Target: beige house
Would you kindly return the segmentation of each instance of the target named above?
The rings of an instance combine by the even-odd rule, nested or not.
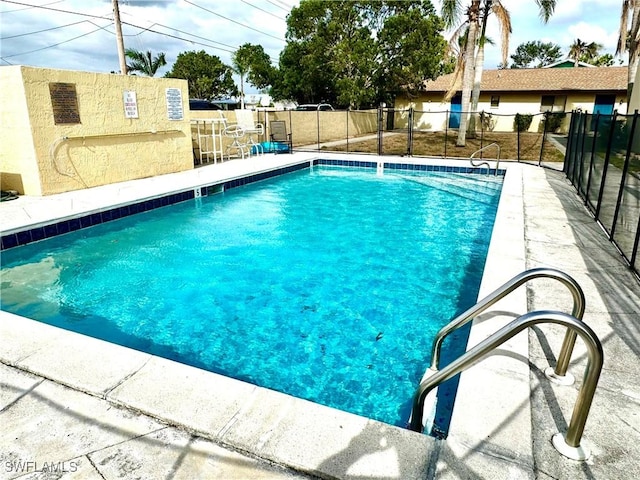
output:
[[[491,114],[493,131],[512,131],[515,113],[533,114],[534,118],[529,130],[537,131],[544,112],[569,112],[575,109],[596,113],[611,114],[614,110],[624,115],[627,111],[626,97],[628,66],[615,67],[567,68],[513,69],[485,70],[482,79],[478,110]],[[433,81],[425,82],[423,92],[416,98],[399,97],[396,101],[396,108],[406,108],[413,107],[416,111],[415,119],[417,128],[425,130],[441,130],[458,127],[461,108],[461,94],[459,90],[450,101],[445,102],[443,97],[451,84],[452,75],[444,75]]]

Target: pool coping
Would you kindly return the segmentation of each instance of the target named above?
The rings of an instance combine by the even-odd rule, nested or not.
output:
[[[447,456],[463,457],[472,462],[476,473],[491,472],[495,465],[482,467],[482,460],[488,457],[526,479],[533,475],[531,428],[529,366],[520,359],[529,355],[526,335],[516,336],[500,349],[510,354],[489,357],[462,375],[448,439],[444,442],[422,435],[215,374],[23,318],[4,312],[0,312],[1,362],[186,429],[226,447],[305,473],[343,478],[347,475],[381,477],[417,478],[447,463]],[[298,153],[291,155],[274,155],[228,162],[185,172],[55,196],[35,199],[33,205],[15,204],[15,213],[8,216],[12,230],[45,224],[53,218],[73,217],[160,195],[214,184],[322,158],[371,162],[372,156],[307,153]],[[525,269],[524,226],[522,202],[522,164],[501,162],[506,174],[479,297],[483,296]],[[474,322],[469,345],[475,344],[526,309],[526,292],[522,289],[502,300],[486,315]],[[461,160],[405,158],[401,164],[461,166]],[[394,163],[399,163],[397,157],[380,157]],[[503,394],[507,383],[509,395]]]

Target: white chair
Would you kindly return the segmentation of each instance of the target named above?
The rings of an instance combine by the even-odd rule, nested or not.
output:
[[[263,154],[264,150],[262,145],[254,140],[253,135],[264,136],[264,125],[254,121],[254,112],[250,110],[235,109],[236,119],[236,124],[243,129],[244,133],[247,137],[247,141],[246,142],[249,147],[249,152],[254,151],[258,154]]]
[[[233,139],[232,143],[227,146],[226,153],[229,158],[231,157],[231,151],[233,150],[244,159],[246,154],[248,158],[250,155],[251,146],[244,141],[246,134],[244,128],[237,124],[232,124],[224,128],[223,135]]]

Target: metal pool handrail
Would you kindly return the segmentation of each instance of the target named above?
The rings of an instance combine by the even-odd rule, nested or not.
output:
[[[432,346],[431,370],[438,370],[439,366],[441,348],[445,337],[470,321],[482,312],[528,281],[540,277],[558,280],[568,288],[573,297],[573,309],[571,315],[581,321],[585,310],[585,296],[579,284],[569,275],[559,270],[544,267],[527,270],[517,275],[491,293],[472,307],[458,316],[437,333]],[[558,383],[572,384],[574,379],[564,381],[576,338],[576,334],[568,328],[553,375],[547,372],[547,376]]]
[[[497,153],[496,171],[495,176],[499,168],[500,154],[500,145],[495,142],[481,148],[476,151],[472,153],[469,159],[472,166],[476,168],[485,164],[490,171],[490,166],[488,162],[484,161],[479,163],[474,163],[473,159],[476,154],[481,152],[489,148],[496,145],[498,154]]]
[[[537,324],[546,323],[560,324],[580,335],[587,348],[588,360],[582,386],[578,394],[566,435],[559,433],[553,436],[552,441],[555,448],[566,457],[576,460],[586,460],[590,454],[589,450],[580,444],[581,439],[603,364],[603,351],[601,342],[591,328],[580,320],[563,312],[547,311],[528,312],[514,320],[469,350],[444,368],[422,381],[414,397],[409,429],[419,432],[423,431],[423,415],[425,399],[430,391],[440,384],[466,369],[478,360],[523,330]]]

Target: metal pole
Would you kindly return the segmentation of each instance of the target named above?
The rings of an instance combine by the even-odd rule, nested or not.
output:
[[[520,122],[520,118],[521,118],[519,114],[516,114],[516,121],[517,141],[517,157],[518,163],[520,160],[520,129],[521,131]]]
[[[594,216],[595,216],[596,221],[599,221],[600,211],[603,197],[605,189],[608,167],[609,166],[611,149],[613,144],[613,140],[618,112],[616,109],[613,114],[609,131],[609,137],[607,143],[607,149],[602,170],[602,175],[600,183],[600,187]],[[613,231],[616,225],[613,225],[611,231],[611,236],[613,236]],[[624,179],[622,179],[623,183]]]
[[[378,156],[382,156],[383,136],[382,126],[383,124],[383,108],[381,105],[378,109],[378,123],[377,127],[378,131],[378,139],[377,152]]]
[[[444,149],[444,158],[447,158],[447,150],[448,130],[448,126],[450,119],[450,112],[448,109],[446,112],[445,130]]]
[[[317,116],[317,146],[318,144],[317,150],[320,151],[320,123],[319,110],[320,109],[316,110]]]
[[[126,75],[127,71],[126,59],[124,47],[123,38],[118,5],[118,0],[112,0],[113,6],[114,18],[114,22],[116,33],[116,37],[118,54],[121,74]]]
[[[549,120],[551,113],[549,112],[545,112],[544,115],[544,124],[543,133],[539,158],[538,166],[540,166],[542,161],[544,150],[544,145],[546,140],[546,136]]]
[[[350,112],[349,107],[346,111],[346,150],[348,154],[349,152],[349,114]]]

